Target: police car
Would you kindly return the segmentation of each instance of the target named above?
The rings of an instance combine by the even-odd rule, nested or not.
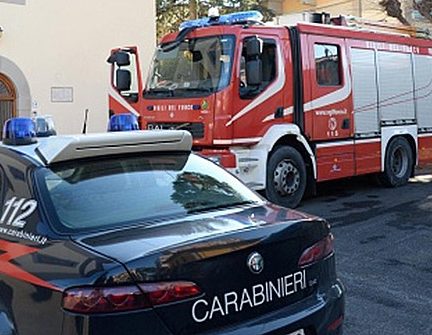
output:
[[[328,224],[322,219],[279,207],[265,201],[216,164],[191,153],[192,136],[186,131],[137,131],[71,136],[35,137],[35,124],[31,119],[19,118],[6,121],[0,153],[1,218],[0,223],[0,335],[39,335],[61,334],[66,335],[98,334],[183,335],[199,334],[254,335],[262,334],[293,335],[341,334],[344,315],[344,288],[336,276],[333,238]],[[112,118],[111,129],[117,130],[137,128],[121,116]]]

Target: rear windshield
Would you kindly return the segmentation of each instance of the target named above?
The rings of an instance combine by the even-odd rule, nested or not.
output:
[[[260,202],[260,198],[234,177],[213,163],[196,155],[187,153],[108,158],[95,161],[78,161],[49,168],[43,168],[36,171],[36,179],[48,212],[61,227],[67,231],[88,230],[139,223],[154,224],[164,218],[230,207],[238,205]]]

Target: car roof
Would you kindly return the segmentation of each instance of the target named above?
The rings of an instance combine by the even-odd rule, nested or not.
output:
[[[177,130],[157,131],[148,131],[139,131],[115,132],[94,134],[55,136],[44,138],[38,138],[36,143],[27,145],[7,145],[1,144],[0,146],[29,157],[40,164],[46,166],[51,164],[85,158],[134,153],[178,151],[191,151],[192,143],[192,137],[190,133],[186,131]]]

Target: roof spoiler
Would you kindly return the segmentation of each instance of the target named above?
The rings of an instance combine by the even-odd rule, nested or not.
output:
[[[70,136],[51,137],[49,142],[41,142],[34,151],[46,165],[78,159],[106,156],[111,155],[137,153],[172,151],[191,151],[192,143],[192,137],[190,133],[186,131],[176,130],[170,131],[137,131],[94,134]]]

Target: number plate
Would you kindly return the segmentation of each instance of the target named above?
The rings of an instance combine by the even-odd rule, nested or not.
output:
[[[169,127],[165,125],[159,124],[148,124],[147,129],[150,130],[161,130],[168,129],[172,130],[175,128],[173,127]]]
[[[304,331],[305,330],[302,329],[298,330],[294,332],[287,334],[288,335],[305,335]]]

